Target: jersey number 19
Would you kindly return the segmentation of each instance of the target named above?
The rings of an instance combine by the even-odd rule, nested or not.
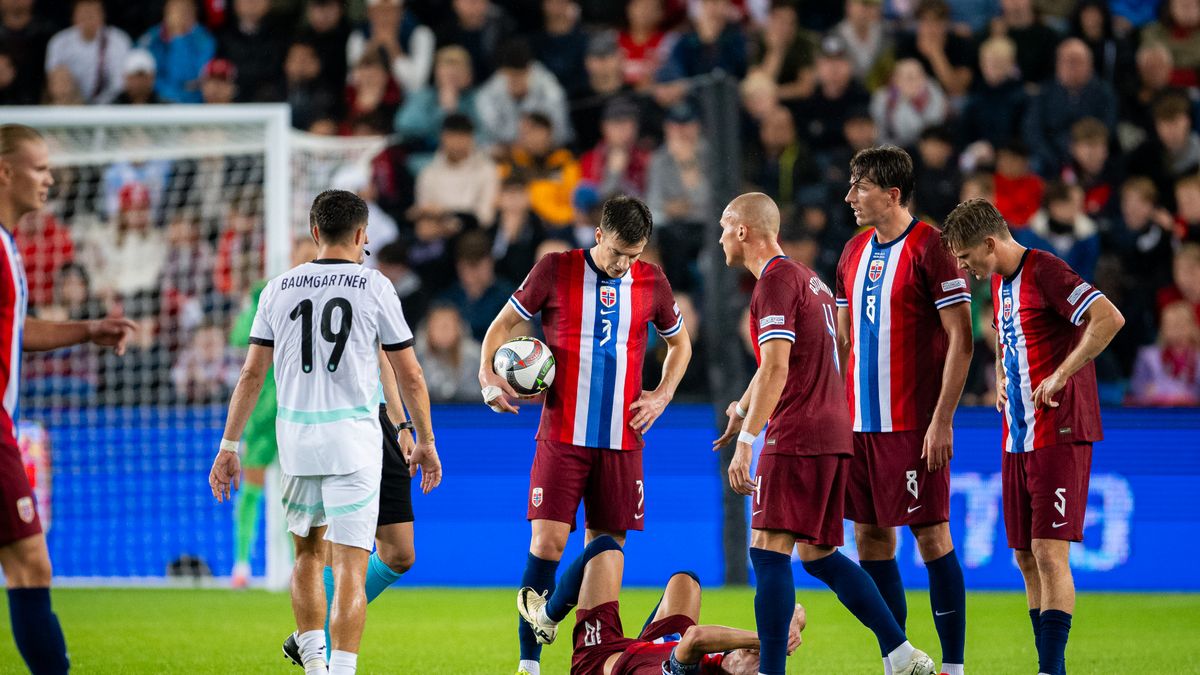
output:
[[[346,298],[336,297],[331,299],[325,304],[322,312],[320,329],[322,338],[335,346],[326,365],[328,372],[336,372],[352,329],[353,308]],[[304,299],[289,313],[289,318],[294,321],[298,319],[302,321],[302,369],[304,373],[312,373],[314,359],[313,328],[314,305],[311,299]],[[334,331],[333,313],[335,308],[341,310],[339,324]]]

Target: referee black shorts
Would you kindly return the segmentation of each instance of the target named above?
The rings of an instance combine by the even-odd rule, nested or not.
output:
[[[380,503],[377,525],[381,526],[414,521],[411,494],[411,478],[408,465],[403,456],[398,440],[398,431],[388,416],[386,405],[380,405],[379,416],[383,438],[382,478],[380,488]]]

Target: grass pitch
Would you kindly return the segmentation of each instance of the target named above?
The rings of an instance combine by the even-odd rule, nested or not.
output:
[[[273,673],[300,675],[300,669],[286,663],[279,649],[293,622],[287,594],[252,591],[186,590],[56,589],[53,600],[66,633],[75,672],[114,674],[171,673]],[[514,590],[414,589],[397,586],[371,604],[358,670],[363,673],[486,675],[514,673],[516,663]],[[1138,594],[1082,594],[1079,600],[1067,656],[1072,675],[1099,673],[1200,673],[1197,636],[1200,632],[1200,595]],[[968,600],[968,670],[977,675],[1031,675],[1036,672],[1036,657],[1023,596],[1013,593],[971,593]],[[789,673],[808,672],[875,675],[883,672],[875,641],[828,593],[801,589],[797,596],[809,612],[804,646],[789,661]],[[706,590],[701,621],[753,628],[752,589],[734,588]],[[909,637],[938,661],[940,654],[925,593],[909,594]],[[627,589],[621,599],[626,632],[636,631],[659,597],[657,590]],[[544,649],[543,674],[566,674],[569,667],[571,622],[561,628],[559,642]],[[24,673],[9,632],[7,611],[3,611],[0,641],[0,673]]]

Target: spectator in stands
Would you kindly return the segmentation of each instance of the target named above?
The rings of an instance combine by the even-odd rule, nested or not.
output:
[[[1178,301],[1164,308],[1159,336],[1156,344],[1142,347],[1138,354],[1131,383],[1128,402],[1133,405],[1152,406],[1200,406],[1200,325],[1192,308],[1186,302]]]
[[[127,34],[118,28],[106,24],[103,0],[76,0],[74,4],[72,26],[59,32],[49,41],[46,54],[46,69],[48,73],[61,66],[68,68],[86,103],[110,103],[120,94],[122,83],[122,70],[125,58],[131,48],[131,41]]]
[[[1182,300],[1190,304],[1200,322],[1200,243],[1187,241],[1178,246],[1172,265],[1172,284],[1159,290],[1155,297],[1160,318],[1163,310],[1172,303]]]
[[[13,55],[0,46],[0,106],[29,105],[36,103],[37,97],[21,89],[18,76],[16,63]]]
[[[1171,93],[1160,98],[1152,108],[1155,135],[1144,142],[1129,155],[1126,169],[1129,174],[1146,176],[1153,179],[1168,209],[1174,209],[1173,189],[1175,181],[1180,177],[1196,172],[1200,166],[1200,135],[1193,129],[1191,104],[1187,98],[1180,94]]]
[[[1107,219],[1113,216],[1117,207],[1116,194],[1121,182],[1118,163],[1109,156],[1109,132],[1100,121],[1086,116],[1071,127],[1070,161],[1063,168],[1060,176],[1063,181],[1080,187],[1083,192],[1083,210],[1089,217]]]
[[[1141,37],[1144,43],[1162,43],[1171,51],[1175,67],[1172,77],[1172,84],[1178,86],[1200,86],[1200,3],[1196,0],[1164,0],[1162,7],[1161,19],[1147,26],[1142,30]]]
[[[157,104],[162,102],[155,90],[156,72],[156,65],[153,57],[148,51],[141,49],[133,49],[127,54],[122,68],[123,76],[123,89],[113,103],[120,104]]]
[[[69,230],[49,211],[35,211],[27,214],[18,221],[12,232],[25,269],[28,294],[28,305],[33,308],[49,304],[55,298],[55,282],[61,267],[73,262],[75,255],[74,245]]]
[[[92,293],[89,275],[86,268],[78,262],[66,263],[56,271],[53,283],[54,294],[49,302],[34,309],[37,316],[42,319],[54,321],[99,319],[109,314],[102,302]]]
[[[289,28],[270,16],[270,0],[232,0],[233,16],[227,21],[218,39],[218,55],[232,63],[235,68],[237,95],[238,102],[274,102],[284,100],[285,94],[283,75],[283,66],[290,34]]]
[[[534,57],[554,75],[570,99],[575,99],[586,93],[585,55],[588,47],[588,37],[581,25],[579,0],[542,0],[543,28],[533,36],[532,42]]]
[[[879,79],[877,73],[885,56],[892,51],[891,37],[883,22],[882,0],[845,0],[845,18],[835,26],[831,33],[838,36],[848,45],[847,56],[852,63],[854,78],[864,84],[873,83]]]
[[[1016,61],[1016,47],[1011,39],[1002,36],[986,39],[979,48],[979,64],[982,77],[969,94],[959,121],[962,139],[968,143],[980,140],[987,141],[994,149],[1004,145],[1018,135],[1028,102],[1028,96],[1020,79]]]
[[[209,104],[232,104],[240,91],[237,84],[239,71],[231,61],[223,58],[216,58],[205,65],[200,77],[200,85],[203,102]]]
[[[252,190],[230,201],[223,229],[218,238],[215,264],[213,268],[215,290],[228,297],[240,297],[248,292],[252,284],[263,276],[264,242],[261,195]]]
[[[1022,245],[1052,252],[1063,260],[1085,280],[1094,281],[1096,265],[1101,250],[1097,224],[1082,211],[1083,194],[1080,188],[1055,180],[1047,184],[1043,198],[1043,208],[1036,213],[1030,222],[1028,228],[1015,232],[1014,236]]]
[[[1083,0],[1075,6],[1071,20],[1071,35],[1080,38],[1092,52],[1093,60],[1098,77],[1116,87],[1133,73],[1134,54],[1133,47],[1127,35],[1118,35],[1114,24],[1112,12],[1106,0]]]
[[[996,153],[996,169],[993,177],[994,193],[994,203],[1007,222],[1015,229],[1025,228],[1036,212],[1041,208],[1044,189],[1044,181],[1031,170],[1028,148],[1019,141],[1013,141],[998,149]]]
[[[479,83],[487,81],[501,62],[500,49],[517,31],[516,23],[502,8],[489,0],[452,0],[454,19],[437,30],[437,45],[442,46],[453,44],[462,46],[470,53],[473,70],[473,81]]]
[[[1127,364],[1139,345],[1145,344],[1154,338],[1157,322],[1154,298],[1156,291],[1171,284],[1172,254],[1172,234],[1175,225],[1174,216],[1158,204],[1158,194],[1154,183],[1146,177],[1132,177],[1121,186],[1120,213],[1102,241],[1102,250],[1115,253],[1123,271],[1121,286],[1121,307],[1130,336],[1124,350]]]
[[[1046,25],[1038,15],[1034,5],[1034,0],[1000,0],[1001,15],[991,22],[990,31],[991,36],[1003,35],[1011,39],[1016,46],[1017,63],[1023,80],[1029,83],[1041,83],[1052,76],[1055,51],[1061,38],[1058,32]]]
[[[495,315],[504,305],[515,288],[508,282],[497,278],[495,274],[495,263],[491,255],[492,245],[487,234],[477,229],[465,233],[460,237],[455,247],[455,267],[457,274],[457,282],[442,294],[439,299],[457,308],[468,325],[474,340],[481,340]]]
[[[637,146],[639,108],[631,99],[613,98],[606,107],[601,125],[602,139],[598,145],[584,154],[580,159],[581,179],[593,184],[602,195],[615,194],[624,194],[640,198],[644,197],[646,189],[646,176],[651,156],[647,150]]]
[[[442,127],[440,148],[430,163],[418,176],[416,186],[416,201],[418,205],[469,215],[481,226],[490,227],[494,221],[499,182],[496,164],[490,157],[475,148],[474,139],[475,128],[470,118],[460,113],[453,113],[445,118]]]
[[[903,147],[913,147],[924,128],[944,123],[948,114],[948,103],[939,85],[929,78],[917,59],[904,59],[897,62],[889,85],[876,91],[872,98],[871,107],[872,114],[880,131],[881,141]]]
[[[461,401],[474,398],[478,393],[478,362],[480,343],[467,334],[463,318],[456,306],[449,304],[437,304],[431,308],[423,324],[417,334],[415,347],[428,383],[430,399],[435,402]]]
[[[958,203],[961,189],[962,177],[957,164],[952,135],[946,126],[932,126],[922,132],[917,143],[917,153],[914,158],[916,182],[914,197],[916,207],[913,211],[935,222],[941,222]]]
[[[366,202],[368,216],[366,232],[369,244],[368,251],[375,251],[395,241],[400,235],[400,228],[396,221],[379,203],[379,188],[369,168],[359,165],[352,164],[341,167],[330,180],[332,189],[339,189],[353,192]],[[374,256],[368,256],[364,264],[368,267],[375,267]]]
[[[676,289],[685,290],[696,289],[699,280],[691,268],[703,244],[705,225],[714,215],[713,187],[708,174],[712,162],[709,149],[702,136],[699,121],[694,109],[689,104],[681,104],[669,111],[664,129],[666,142],[654,152],[650,162],[646,201],[654,217],[655,225],[654,234],[662,254],[665,274]]]
[[[773,0],[766,24],[760,35],[754,39],[752,72],[762,72],[778,85],[778,99],[785,101],[811,94],[815,83],[814,69],[817,46],[814,36],[799,27],[797,7],[789,0]]]
[[[663,0],[629,0],[625,6],[625,25],[619,35],[618,44],[623,59],[622,76],[625,83],[636,89],[643,90],[653,85],[656,74],[669,54],[673,41],[673,36],[662,29],[663,15]]]
[[[1143,134],[1142,139],[1154,136],[1154,120],[1152,112],[1155,104],[1168,93],[1184,91],[1171,85],[1174,60],[1171,52],[1162,42],[1143,43],[1136,52],[1136,76],[1127,78],[1120,88],[1123,93],[1121,121],[1132,125]]]
[[[851,112],[867,108],[870,103],[870,96],[862,85],[854,79],[854,68],[849,44],[838,35],[830,34],[822,39],[816,61],[815,73],[817,85],[811,95],[794,99],[789,102],[801,137],[817,154],[823,154],[843,144],[842,130],[844,124]]]
[[[64,65],[55,68],[47,73],[45,94],[42,99],[42,103],[48,105],[60,105],[64,106],[83,105],[85,101],[70,70]]]
[[[183,349],[170,373],[176,396],[189,403],[203,403],[222,400],[230,394],[237,382],[241,367],[241,361],[238,356],[228,345],[225,338],[227,330],[219,324],[208,323],[198,328],[192,335],[187,346]]]
[[[393,78],[386,64],[377,51],[367,51],[352,70],[345,95],[346,118],[342,121],[342,134],[352,134],[357,124],[362,120],[374,117],[386,121],[386,129],[390,132],[393,121],[402,100],[402,92]]]
[[[475,91],[472,85],[470,56],[466,50],[455,44],[438,49],[436,54],[433,75],[433,84],[407,94],[395,120],[396,131],[403,137],[410,150],[409,169],[416,173],[428,163],[437,149],[441,136],[444,118],[452,114],[463,114],[478,126]]]
[[[1035,169],[1043,175],[1052,175],[1069,157],[1070,126],[1084,117],[1093,117],[1101,121],[1107,129],[1115,129],[1117,118],[1116,98],[1111,86],[1096,77],[1093,70],[1091,50],[1078,38],[1069,38],[1058,46],[1054,80],[1046,82],[1039,93],[1031,99],[1025,120],[1025,141],[1034,153]]]
[[[965,95],[970,87],[974,65],[974,45],[968,40],[950,32],[950,7],[946,0],[921,0],[918,4],[915,13],[916,22],[915,31],[902,37],[896,48],[896,60],[917,59],[929,76],[935,79],[942,90],[953,100]]]
[[[412,324],[416,325],[424,318],[429,302],[429,292],[423,285],[422,278],[410,267],[408,249],[402,241],[395,241],[377,249],[371,257],[375,259],[378,269],[391,283],[401,301],[406,319]]]
[[[709,73],[719,69],[739,79],[746,75],[748,47],[745,34],[737,23],[730,21],[730,0],[700,0],[692,22],[693,29],[683,33],[675,44],[657,79],[662,82],[671,82]]]
[[[433,31],[421,24],[412,12],[406,10],[404,0],[367,0],[367,23],[350,34],[346,47],[348,63],[358,63],[365,53],[371,51],[377,52],[384,63],[389,64],[392,76],[406,95],[424,88],[428,84],[433,63],[435,40]]]
[[[517,140],[519,121],[523,114],[538,112],[551,122],[554,144],[561,145],[567,143],[571,137],[565,94],[555,77],[532,57],[532,53],[527,43],[517,40],[506,44],[499,54],[498,70],[479,90],[476,102],[484,142],[489,145],[507,145]]]
[[[195,327],[203,315],[204,308],[213,304],[208,297],[213,289],[212,271],[215,266],[215,256],[209,240],[202,232],[197,214],[185,209],[178,209],[170,218],[167,226],[166,237],[169,252],[164,266],[161,282],[161,295],[169,313],[180,315],[180,322],[187,329]]]
[[[156,63],[156,93],[165,100],[177,103],[197,103],[202,101],[198,81],[202,68],[214,57],[216,45],[212,35],[202,26],[197,23],[197,11],[195,0],[166,0],[162,23],[152,28],[138,40],[138,46],[150,52]]]
[[[167,258],[167,245],[162,233],[151,225],[151,197],[146,185],[133,182],[124,185],[118,192],[118,210],[112,222],[82,231],[77,242],[81,260],[89,270],[97,293],[103,298],[110,299],[157,291],[160,277]]]
[[[526,183],[519,176],[510,176],[501,185],[499,198],[497,202],[497,215],[492,253],[495,260],[497,274],[512,283],[520,283],[532,268],[536,260],[536,250],[545,238],[545,228],[541,221],[532,211]]]
[[[1200,241],[1200,175],[1192,174],[1180,178],[1175,185],[1176,217],[1177,222],[1176,233],[1179,239],[1191,241]]]
[[[8,55],[15,71],[8,96],[19,103],[32,104],[41,98],[45,77],[47,44],[55,31],[54,25],[34,12],[34,0],[6,0],[0,3],[0,44]]]
[[[548,227],[561,227],[570,224],[574,219],[571,197],[580,176],[580,167],[572,154],[564,148],[554,146],[552,132],[552,122],[543,114],[534,112],[522,115],[519,125],[520,132],[517,141],[499,163],[502,178],[509,176],[517,176],[523,179],[528,186],[532,209]]]
[[[633,99],[636,95],[633,86],[625,81],[623,73],[623,52],[619,46],[617,36],[613,31],[599,31],[590,37],[584,65],[587,73],[586,90],[570,106],[571,125],[575,135],[573,146],[581,152],[589,150],[600,141],[600,131],[603,112],[609,101],[619,96]],[[651,127],[657,116],[644,99],[638,98],[643,124]]]
[[[300,30],[296,39],[314,45],[321,64],[321,77],[326,87],[335,92],[341,92],[347,80],[348,66],[346,48],[351,30],[343,5],[343,0],[308,0],[305,11],[305,24]]]
[[[751,158],[746,167],[748,182],[777,202],[786,221],[793,212],[796,202],[808,198],[813,189],[822,187],[814,184],[817,176],[815,163],[807,146],[797,138],[792,115],[786,107],[778,106],[764,117],[760,135],[760,140],[763,152],[760,158]]]
[[[316,120],[326,119],[335,115],[339,98],[334,90],[327,86],[321,72],[322,64],[314,43],[298,41],[289,46],[284,64],[284,71],[286,82],[286,99],[291,111],[292,125],[295,129],[307,130]]]
[[[137,326],[126,345],[125,352],[121,357],[110,351],[101,353],[99,367],[99,389],[100,403],[108,405],[143,405],[149,402],[163,404],[172,402],[174,393],[171,381],[172,360],[165,333],[159,321],[160,308],[153,293],[146,293],[128,301],[122,309],[123,315],[134,321]]]
[[[697,367],[688,368],[681,380],[678,388],[679,396],[688,400],[699,401],[707,401],[709,396],[708,377],[708,368],[701,365],[709,362],[703,338],[702,316],[691,294],[675,289],[674,297],[681,316],[688,327],[688,334],[692,348],[692,358],[696,360]],[[661,379],[666,352],[666,343],[655,334],[649,341],[643,367],[643,387],[648,388],[657,387]]]

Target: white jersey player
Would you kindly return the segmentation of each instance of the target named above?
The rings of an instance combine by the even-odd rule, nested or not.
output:
[[[231,481],[236,488],[240,468],[236,446],[270,365],[274,364],[278,403],[277,430],[285,515],[297,549],[292,589],[300,649],[306,672],[325,672],[324,601],[322,575],[325,562],[325,541],[330,542],[335,585],[332,613],[329,673],[354,673],[365,613],[364,576],[374,537],[379,506],[382,435],[378,414],[380,399],[378,349],[382,348],[395,372],[418,438],[411,462],[418,465],[423,456],[435,452],[426,386],[412,349],[413,337],[392,284],[378,272],[362,266],[367,220],[366,204],[353,193],[331,190],[316,196],[309,216],[320,257],[271,280],[262,293],[250,337],[250,350],[231,403],[224,438],[210,477],[210,486],[219,501],[228,495]]]

